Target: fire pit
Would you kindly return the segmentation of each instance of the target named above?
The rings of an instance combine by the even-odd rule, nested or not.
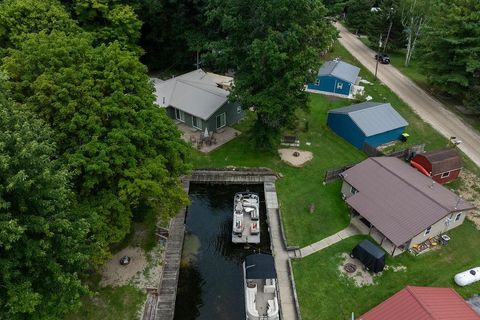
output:
[[[351,263],[346,263],[344,266],[344,270],[349,273],[352,273],[356,271],[357,267],[355,264]]]
[[[299,157],[300,155],[301,154],[297,151],[293,152],[293,154],[294,157]]]

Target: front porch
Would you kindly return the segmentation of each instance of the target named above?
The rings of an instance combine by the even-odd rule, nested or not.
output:
[[[372,225],[364,218],[360,215],[356,214],[351,217],[351,224],[357,228],[362,234],[366,234],[373,238],[387,253],[394,257],[399,255],[406,251],[404,247],[398,246],[394,244],[384,235]]]
[[[177,127],[181,130],[182,134],[182,139],[188,143],[191,143],[193,147],[200,151],[204,153],[208,153],[214,150],[237,137],[241,132],[233,128],[226,126],[214,132],[210,132],[209,136],[207,137],[204,136],[204,131],[193,128],[188,126],[182,122],[178,122]]]

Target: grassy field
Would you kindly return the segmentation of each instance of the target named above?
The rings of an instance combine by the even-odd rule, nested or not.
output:
[[[301,310],[302,318],[306,320],[322,319],[327,320],[349,319],[352,311],[357,317],[383,301],[407,285],[446,287],[454,287],[456,291],[465,297],[469,297],[480,291],[480,283],[461,288],[455,285],[452,277],[457,273],[480,264],[480,257],[472,252],[477,252],[480,245],[479,232],[468,219],[463,225],[449,232],[452,239],[448,246],[415,257],[409,254],[404,254],[395,258],[387,257],[387,266],[405,266],[407,270],[395,272],[391,269],[384,271],[381,276],[375,278],[374,285],[363,287],[358,287],[349,279],[343,278],[338,269],[342,259],[340,254],[350,252],[353,247],[366,236],[356,236],[345,240],[322,251],[302,259],[293,261],[294,273]]]
[[[84,306],[76,313],[66,317],[66,320],[129,320],[138,318],[137,315],[137,311],[144,302],[146,296],[144,291],[131,286],[113,287],[100,288],[93,297],[89,298],[85,297],[82,300]]]
[[[293,168],[283,163],[275,153],[266,153],[255,150],[244,134],[206,156],[198,152],[194,152],[193,161],[195,167],[258,166],[269,167],[282,174],[283,178],[278,180],[277,184],[278,194],[282,211],[282,217],[289,245],[304,246],[319,240],[340,230],[348,224],[347,209],[340,196],[340,182],[324,185],[322,183],[326,170],[357,162],[366,158],[365,154],[357,149],[335,134],[326,126],[326,119],[328,110],[351,104],[355,101],[333,98],[312,94],[310,102],[310,113],[300,114],[300,118],[303,122],[308,121],[309,132],[299,130],[298,134],[301,141],[301,148],[310,151],[314,154],[313,160],[302,168]],[[407,131],[411,136],[407,144],[398,143],[395,148],[404,148],[410,144],[425,143],[427,151],[447,146],[447,141],[429,125],[420,120],[416,114],[401,100],[385,86],[379,84],[365,85],[366,94],[372,96],[374,101],[389,101],[409,123]],[[340,57],[345,61],[361,66],[343,47],[337,43],[329,57]],[[373,83],[373,75],[362,67],[361,77]],[[237,127],[241,132],[245,130],[251,120],[246,120]],[[314,203],[317,209],[315,213],[311,214],[308,209],[310,203]],[[310,141],[310,145],[305,144]]]

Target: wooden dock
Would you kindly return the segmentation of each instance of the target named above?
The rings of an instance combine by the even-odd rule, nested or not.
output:
[[[183,178],[184,188],[188,194],[190,183],[217,184],[263,184],[265,195],[270,234],[277,271],[279,275],[279,294],[281,307],[282,319],[287,320],[301,320],[291,269],[288,268],[289,257],[281,236],[281,220],[278,214],[278,204],[275,185],[277,174],[269,168],[225,168],[223,169],[202,169],[194,170],[191,176]],[[183,208],[171,222],[169,231],[164,260],[164,268],[158,288],[148,290],[148,295],[143,314],[143,320],[174,320],[175,304],[184,236],[186,208]]]

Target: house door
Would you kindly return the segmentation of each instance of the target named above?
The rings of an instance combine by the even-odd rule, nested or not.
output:
[[[194,116],[192,116],[192,126],[197,129],[202,130],[202,120]]]
[[[185,114],[182,110],[176,109],[175,110],[175,118],[180,121],[183,122],[185,122]]]
[[[222,113],[216,117],[216,129],[218,129],[224,127],[226,124],[226,113]]]

